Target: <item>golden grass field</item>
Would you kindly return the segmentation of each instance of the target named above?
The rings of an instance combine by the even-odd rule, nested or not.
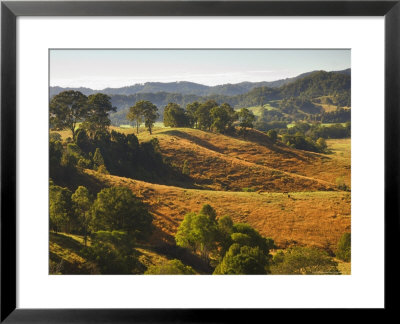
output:
[[[151,136],[146,132],[139,133],[139,139],[144,142],[152,137],[158,137],[163,155],[172,158],[183,165],[184,159],[189,162],[191,176],[203,189],[188,189],[145,182],[116,176],[100,174],[90,169],[84,172],[107,186],[126,186],[148,203],[155,218],[154,222],[156,229],[152,239],[156,241],[162,240],[171,243],[179,225],[186,213],[199,210],[207,202],[215,208],[219,216],[228,215],[236,222],[246,222],[253,226],[265,236],[272,237],[278,246],[283,248],[293,244],[322,247],[334,251],[341,234],[351,231],[351,196],[350,192],[336,190],[336,179],[341,176],[349,187],[351,178],[350,171],[350,139],[326,140],[332,153],[327,155],[302,151],[270,143],[261,132],[253,131],[246,140],[192,129],[164,129],[155,130]],[[243,192],[243,188],[253,188],[255,192]],[[125,129],[124,132],[134,131]]]

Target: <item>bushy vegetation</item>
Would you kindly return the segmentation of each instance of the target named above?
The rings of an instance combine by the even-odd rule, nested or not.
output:
[[[329,274],[339,274],[337,267],[337,263],[324,251],[316,248],[300,247],[292,247],[283,252],[283,250],[275,254],[272,261],[271,270],[272,274],[290,274],[299,275],[318,274],[322,275]]]
[[[344,233],[339,240],[336,252],[336,257],[341,260],[348,262],[351,260],[351,233]]]
[[[165,163],[160,151],[158,140],[155,138],[147,142],[140,143],[134,134],[124,134],[114,131],[102,131],[95,134],[93,138],[89,137],[85,129],[78,129],[75,141],[67,144],[60,141],[53,141],[54,137],[50,139],[50,176],[56,181],[70,178],[73,173],[78,169],[92,169],[104,174],[110,174],[156,182],[180,181],[187,181],[186,177],[182,175],[182,171]]]
[[[234,224],[230,217],[226,216],[217,220],[215,210],[209,205],[204,205],[199,213],[188,213],[182,222],[175,237],[177,245],[183,247],[187,248],[194,253],[200,254],[203,259],[215,267],[214,274],[264,274],[268,273],[268,266],[270,258],[269,250],[274,247],[274,243],[272,239],[263,238],[258,232],[249,225],[240,223]]]
[[[347,138],[351,136],[351,126],[349,122],[344,125],[340,124],[334,124],[329,126],[325,126],[320,124],[311,124],[302,122],[298,122],[289,128],[279,130],[282,142],[287,145],[298,149],[323,153],[328,153],[327,146],[325,139],[336,138]]]
[[[164,264],[151,266],[146,270],[144,274],[149,275],[190,275],[195,274],[195,272],[192,267],[188,266],[184,264],[179,260],[178,259],[174,259],[169,261]]]
[[[164,109],[164,125],[172,127],[187,127],[196,128],[204,130],[213,130],[220,133],[232,132],[234,130],[233,126],[236,121],[239,120],[238,125],[240,127],[240,131],[244,136],[247,128],[253,128],[253,124],[255,117],[252,112],[245,108],[243,108],[237,112],[228,104],[224,103],[220,105],[215,100],[209,100],[203,103],[195,102],[191,103],[186,106],[186,109],[181,108],[177,103],[169,103]]]
[[[92,233],[91,238],[91,246],[85,248],[83,253],[88,259],[96,264],[101,274],[131,274],[137,272],[138,263],[137,256],[134,249],[134,241],[131,235],[123,231],[118,231],[114,230],[112,231],[100,231]]]
[[[97,198],[93,200],[93,196],[84,186],[79,186],[74,193],[67,189],[50,183],[49,189],[50,195],[50,230],[83,235],[85,247],[83,252],[87,259],[97,265],[99,272],[105,274],[131,273],[136,271],[137,259],[135,255],[134,247],[135,241],[145,239],[152,233],[152,216],[148,211],[148,207],[127,188],[112,187],[103,189],[97,194]],[[87,239],[89,235],[91,244],[87,247]]]

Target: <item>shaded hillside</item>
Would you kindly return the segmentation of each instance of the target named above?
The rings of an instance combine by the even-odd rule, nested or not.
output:
[[[49,232],[49,274],[100,274],[98,267],[94,262],[88,260],[86,256],[85,249],[84,240],[82,236],[72,234]],[[165,264],[167,261],[178,258],[194,269],[197,273],[202,274],[206,273],[210,271],[209,266],[197,256],[186,250],[170,244],[165,244],[161,245],[157,240],[158,245],[151,246],[144,244],[136,243],[135,251],[138,261],[138,268],[144,271],[151,266]],[[91,245],[90,238],[87,246]]]

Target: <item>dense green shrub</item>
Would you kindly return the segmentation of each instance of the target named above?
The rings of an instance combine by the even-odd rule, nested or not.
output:
[[[177,259],[173,259],[161,265],[155,265],[151,266],[146,270],[144,274],[151,275],[190,275],[195,274],[195,272],[192,267],[184,265],[181,261]]]
[[[351,260],[351,233],[344,233],[339,240],[336,252],[336,257],[341,260],[348,262],[352,261]]]
[[[299,275],[306,274],[340,274],[337,268],[337,264],[326,252],[316,248],[300,247],[294,247],[275,255],[271,267],[272,274],[295,274]]]

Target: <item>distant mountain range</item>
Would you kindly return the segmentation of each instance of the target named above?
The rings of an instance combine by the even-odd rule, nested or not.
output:
[[[262,87],[277,88],[303,78],[318,71],[312,71],[290,78],[282,79],[274,81],[250,82],[243,82],[235,84],[225,84],[213,86],[208,86],[192,82],[183,81],[166,83],[156,82],[149,82],[142,84],[135,84],[131,86],[116,88],[107,88],[100,90],[94,90],[89,88],[83,87],[74,88],[70,87],[57,87],[59,86],[50,87],[50,97],[67,90],[74,90],[79,91],[86,95],[97,93],[103,93],[111,96],[114,95],[121,95],[128,96],[137,94],[152,93],[158,93],[162,92],[167,93],[178,93],[184,95],[207,96],[217,95],[228,96],[232,96],[244,94],[256,88]],[[350,69],[339,71],[332,71],[335,73],[350,75],[352,70]]]
[[[95,90],[87,88],[72,88],[50,87],[50,95],[53,96],[63,91],[70,90],[75,90],[87,95],[101,92],[110,95],[112,104],[118,109],[115,113],[110,113],[110,118],[113,125],[127,124],[126,116],[130,106],[141,100],[147,100],[158,106],[159,120],[162,120],[164,108],[168,103],[173,102],[185,107],[186,105],[195,101],[202,102],[209,100],[214,100],[218,103],[227,103],[236,108],[257,106],[273,101],[300,97],[299,98],[311,100],[320,97],[329,96],[335,105],[351,107],[351,68],[346,70],[329,72],[323,71],[314,71],[301,74],[295,77],[269,82],[243,82],[235,84],[228,84],[213,86],[207,86],[190,82],[178,82],[164,83],[152,82],[119,88],[108,88],[101,90]]]

